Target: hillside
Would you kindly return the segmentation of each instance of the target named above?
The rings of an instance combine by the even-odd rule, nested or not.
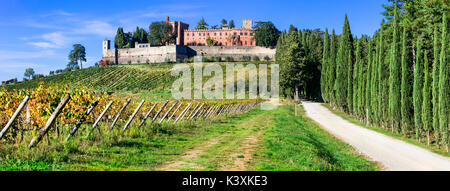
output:
[[[36,88],[42,81],[46,87],[52,87],[64,85],[68,85],[73,87],[82,86],[99,90],[104,90],[110,92],[125,94],[138,94],[145,97],[152,95],[151,98],[155,96],[159,99],[164,99],[170,97],[171,85],[177,78],[170,75],[173,64],[154,64],[150,65],[146,64],[134,64],[132,65],[118,65],[102,67],[92,67],[56,75],[48,76],[43,78],[26,81],[6,86],[8,90],[19,89],[27,89]],[[216,64],[218,64],[222,67],[224,80],[224,87],[226,82],[226,68],[227,62],[221,62]],[[267,64],[267,62],[235,62],[232,64],[253,64],[258,65],[262,63]],[[203,76],[203,83],[204,83],[212,76]],[[270,80],[270,67],[268,67],[268,80]],[[248,75],[246,75],[246,83],[248,83]],[[248,93],[248,85],[246,91]]]
[[[174,80],[170,75],[170,68],[173,66],[169,64],[159,64],[157,65],[122,65],[102,67],[92,67],[56,75],[45,77],[41,79],[26,81],[13,85],[8,86],[8,90],[14,88],[21,89],[23,88],[28,89],[37,87],[39,83],[44,82],[45,86],[55,86],[68,84],[72,86],[86,86],[92,88],[110,91],[123,90],[127,91],[136,90],[146,90],[162,88]]]

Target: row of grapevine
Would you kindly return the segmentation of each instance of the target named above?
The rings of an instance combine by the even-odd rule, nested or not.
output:
[[[183,121],[194,121],[198,119],[202,119],[207,120],[211,118],[227,114],[242,112],[246,111],[256,106],[261,101],[257,100],[221,100],[215,101],[177,100],[161,102],[149,102],[145,100],[140,100],[124,99],[113,95],[109,95],[104,92],[91,90],[86,88],[78,88],[74,89],[66,88],[59,89],[53,88],[44,88],[42,84],[38,88],[31,90],[24,90],[8,91],[4,89],[0,89],[0,97],[2,101],[0,111],[0,124],[4,127],[0,136],[1,141],[13,140],[16,136],[18,131],[32,131],[34,136],[29,146],[31,148],[41,140],[48,132],[52,128],[59,132],[58,127],[69,126],[71,130],[68,134],[66,140],[73,136],[75,136],[81,127],[90,126],[90,131],[94,130],[99,122],[107,123],[110,126],[109,131],[115,129],[119,129],[123,132],[130,128],[142,127],[146,121],[152,123],[170,123],[174,124]],[[119,128],[116,122],[119,120],[126,121],[125,126]],[[21,100],[24,100],[26,107],[19,107]],[[14,113],[18,113],[16,117],[9,119]],[[5,128],[10,124],[13,128]],[[23,113],[19,111],[23,109]]]

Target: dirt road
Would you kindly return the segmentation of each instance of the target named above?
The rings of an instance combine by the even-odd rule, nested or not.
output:
[[[369,157],[373,160],[381,163],[386,170],[401,171],[407,170],[416,171],[428,170],[437,171],[450,171],[450,158],[436,154],[416,146],[390,137],[379,133],[356,125],[349,122],[334,114],[319,103],[304,101],[303,105],[308,117],[319,123],[324,129],[352,146],[365,155]]]

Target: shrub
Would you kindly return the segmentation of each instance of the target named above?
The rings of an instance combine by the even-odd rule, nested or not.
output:
[[[247,62],[251,60],[251,57],[249,56],[242,56],[242,60],[244,61],[248,61]]]
[[[270,61],[271,60],[269,56],[266,55],[264,58],[265,61]]]
[[[253,59],[253,61],[260,61],[260,58],[258,56],[254,56]]]
[[[228,62],[233,62],[234,60],[232,57],[228,56],[224,59]]]
[[[223,59],[219,56],[217,56],[213,58],[214,62],[221,62],[222,60]]]

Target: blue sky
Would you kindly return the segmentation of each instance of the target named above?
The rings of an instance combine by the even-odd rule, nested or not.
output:
[[[261,0],[254,1],[250,0],[205,1],[135,0],[120,1],[116,0],[63,0],[6,0],[0,2],[0,81],[6,80],[17,77],[19,81],[23,79],[23,74],[26,68],[34,68],[37,74],[43,74],[48,75],[48,71],[65,68],[68,61],[67,56],[71,49],[72,44],[79,43],[86,47],[87,61],[83,66],[91,66],[101,59],[101,44],[104,39],[112,40],[118,27],[124,27],[124,31],[134,31],[137,25],[146,29],[152,21],[163,21],[166,15],[172,20],[179,20],[189,24],[193,29],[202,16],[210,26],[219,24],[222,18],[228,20],[234,20],[237,27],[241,27],[241,18],[251,18],[255,21],[272,21],[279,30],[288,30],[290,23],[299,28],[307,28],[311,29],[320,28],[336,29],[337,34],[341,32],[345,14],[348,14],[352,33],[359,36],[363,34],[370,35],[374,33],[382,19],[382,4],[388,4],[387,0],[279,0],[275,1]]]

